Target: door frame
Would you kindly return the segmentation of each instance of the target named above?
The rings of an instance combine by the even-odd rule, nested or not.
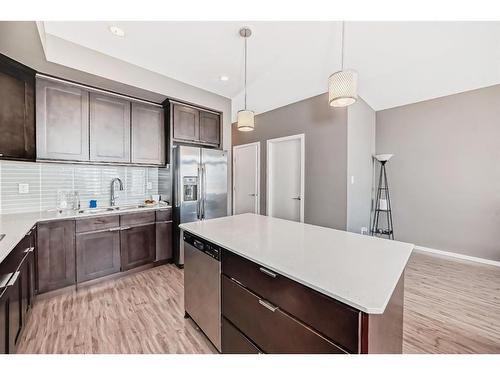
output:
[[[304,222],[304,204],[305,198],[304,194],[305,188],[305,133],[288,136],[276,138],[267,140],[266,145],[266,216],[272,216],[271,207],[272,198],[271,194],[272,176],[273,172],[271,166],[272,152],[272,147],[274,144],[286,141],[298,139],[300,142],[301,157],[300,178],[300,222]]]
[[[232,157],[232,215],[236,214],[235,213],[235,200],[236,196],[235,191],[235,164],[236,166],[235,159],[235,150],[244,148],[257,145],[257,152],[256,175],[256,192],[257,196],[256,203],[256,214],[260,214],[260,207],[261,199],[260,188],[261,156],[260,141],[255,142],[233,146]]]

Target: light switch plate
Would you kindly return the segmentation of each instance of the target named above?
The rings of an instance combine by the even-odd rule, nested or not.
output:
[[[19,194],[28,194],[29,192],[29,184],[25,183],[19,183],[18,186],[18,190]]]
[[[154,187],[153,186],[152,182],[147,182],[147,189],[150,190]]]

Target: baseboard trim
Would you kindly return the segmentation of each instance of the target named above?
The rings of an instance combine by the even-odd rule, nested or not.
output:
[[[462,254],[446,251],[431,248],[420,246],[415,246],[415,250],[417,251],[431,253],[438,255],[465,260],[495,266],[500,268],[500,261],[496,261],[478,257],[470,256]]]

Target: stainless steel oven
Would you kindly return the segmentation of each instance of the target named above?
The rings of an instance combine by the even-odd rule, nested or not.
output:
[[[221,346],[221,248],[198,237],[194,236],[185,231],[183,235],[184,243],[184,288],[185,316],[193,319],[193,320],[220,352]]]

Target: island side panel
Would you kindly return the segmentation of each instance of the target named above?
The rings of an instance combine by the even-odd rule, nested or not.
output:
[[[360,332],[360,352],[363,354],[401,354],[403,341],[403,316],[404,294],[404,271],[398,282],[383,314],[369,314],[362,312],[360,322],[361,327]]]

